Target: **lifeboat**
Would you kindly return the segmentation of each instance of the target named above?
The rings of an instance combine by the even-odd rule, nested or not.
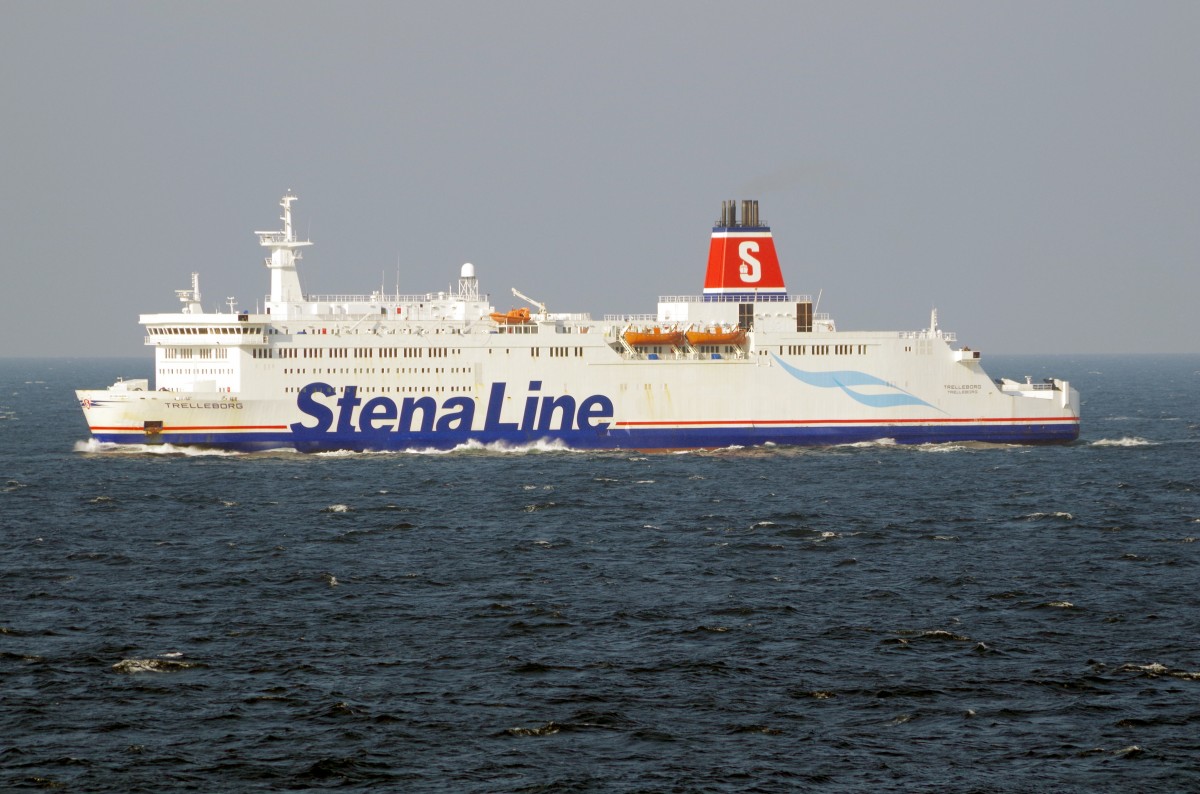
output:
[[[522,324],[530,321],[530,311],[526,308],[520,308],[511,310],[506,313],[496,312],[490,314],[491,319],[495,322],[502,325],[511,324]]]
[[[673,329],[664,329],[656,327],[650,329],[629,329],[624,332],[624,338],[627,344],[633,347],[666,346],[679,346],[683,340],[683,332]]]
[[[693,346],[708,345],[741,345],[745,342],[746,334],[744,329],[737,327],[727,328],[712,327],[702,330],[690,330],[685,333],[688,343]]]

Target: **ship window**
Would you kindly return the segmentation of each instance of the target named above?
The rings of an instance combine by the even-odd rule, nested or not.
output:
[[[801,302],[796,304],[796,328],[797,332],[812,332],[812,306],[811,302]]]
[[[738,310],[739,315],[738,326],[743,330],[751,330],[753,326],[753,319],[754,303],[740,303]]]

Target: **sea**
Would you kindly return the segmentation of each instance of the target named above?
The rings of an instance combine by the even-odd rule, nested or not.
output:
[[[92,441],[72,389],[152,375],[149,359],[0,359],[0,788],[92,792],[371,790],[409,792],[1173,792],[1200,788],[1200,358],[1189,356],[988,356],[991,376],[1067,377],[1082,393],[1083,430],[1078,442],[1055,446],[872,443],[818,448],[734,448],[691,453],[581,452],[547,446],[382,454],[227,453],[184,448],[107,448]]]

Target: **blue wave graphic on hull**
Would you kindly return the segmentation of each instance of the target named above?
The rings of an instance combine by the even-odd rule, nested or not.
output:
[[[875,376],[859,371],[807,372],[787,364],[777,355],[772,356],[788,374],[809,385],[820,388],[839,388],[847,395],[859,403],[874,408],[886,408],[913,405],[926,406],[944,413],[941,409]],[[857,386],[880,386],[893,389],[895,393],[887,394],[865,394],[851,389]]]

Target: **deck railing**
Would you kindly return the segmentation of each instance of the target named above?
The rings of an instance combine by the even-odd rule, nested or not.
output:
[[[731,294],[709,294],[697,296],[658,296],[658,303],[738,303],[761,302],[812,302],[812,295],[767,293],[757,294],[750,291],[745,293]]]

